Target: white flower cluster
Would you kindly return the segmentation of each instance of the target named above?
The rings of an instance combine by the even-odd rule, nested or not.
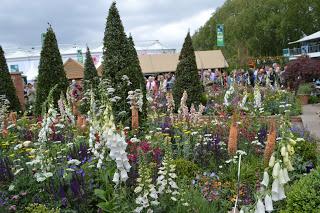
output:
[[[90,122],[89,145],[96,159],[98,159],[97,168],[101,168],[103,163],[105,159],[109,157],[116,162],[117,170],[114,174],[113,178],[113,182],[117,185],[121,182],[125,182],[128,178],[127,171],[128,173],[131,167],[130,166],[126,151],[127,144],[125,140],[124,133],[119,133],[116,131],[116,127],[114,123],[114,118],[113,118],[111,105],[108,103],[105,104],[105,109],[103,113],[102,118],[98,119],[95,113],[94,106],[94,98],[95,97],[91,96]],[[100,140],[98,142],[95,138],[98,133]],[[108,151],[110,151],[108,156]]]
[[[245,91],[244,95],[242,99],[242,100],[239,105],[240,109],[247,110],[248,110],[248,107],[245,106],[247,101],[248,95],[247,91]]]
[[[7,116],[7,114],[10,102],[7,100],[5,95],[0,95],[0,130],[2,130],[4,126],[4,122]]]
[[[272,176],[273,181],[271,185],[271,192],[267,191],[269,187],[270,178],[268,172],[268,168],[264,171],[263,178],[261,183],[264,187],[262,191],[264,198],[264,204],[262,201],[262,197],[258,199],[255,210],[256,213],[273,212],[273,201],[277,201],[282,200],[286,198],[285,192],[284,185],[290,181],[288,173],[289,172],[294,170],[291,163],[290,158],[294,153],[294,149],[293,147],[297,141],[304,140],[300,138],[294,141],[292,133],[286,132],[282,132],[283,137],[279,138],[280,147],[279,153],[282,159],[276,159],[275,155],[277,154],[273,153],[269,161],[269,166],[272,170]]]
[[[171,159],[166,156],[165,156],[162,163],[162,167],[159,168],[157,181],[158,191],[159,194],[167,194],[171,195],[171,200],[176,201],[178,201],[177,200],[176,196],[179,195],[179,191],[178,193],[179,188],[176,183],[175,180],[177,177],[176,173],[175,172],[175,166],[176,165],[172,164]]]
[[[231,96],[235,91],[233,83],[232,85],[231,83],[230,87],[226,92],[224,98],[224,104],[225,106],[229,106],[230,105],[229,100]]]
[[[261,108],[262,104],[262,99],[259,87],[256,85],[254,88],[254,106],[257,108]]]
[[[131,106],[132,109],[133,107],[138,108],[140,112],[142,112],[143,102],[143,95],[140,89],[136,89],[135,91],[130,91],[129,90],[127,99],[129,100],[128,102]]]
[[[72,112],[72,109],[69,103],[67,103],[66,99],[65,99],[62,94],[60,98],[58,101],[59,110],[61,115],[64,120],[73,125],[75,125],[75,118]]]
[[[48,113],[44,115],[42,123],[42,127],[39,132],[38,137],[38,144],[37,142],[38,147],[36,151],[36,155],[35,159],[31,161],[26,163],[27,165],[34,166],[38,167],[38,169],[34,176],[38,182],[41,182],[54,175],[51,171],[50,173],[51,164],[51,160],[53,159],[47,158],[45,155],[46,150],[47,152],[46,145],[49,136],[52,132],[52,129],[50,128],[54,123],[56,119],[58,114],[56,110],[53,106],[53,104],[49,104],[49,108]]]
[[[145,165],[140,165],[139,172],[140,177],[136,179],[138,184],[134,191],[137,196],[136,200],[135,201],[137,205],[138,205],[134,211],[134,212],[139,213],[145,209],[149,212],[153,212],[151,206],[156,206],[160,204],[158,200],[158,193],[156,189],[154,184],[152,184],[151,171],[152,170]]]
[[[193,124],[197,124],[199,122],[202,115],[205,109],[205,105],[204,107],[201,103],[199,106],[199,110],[197,112],[194,106],[194,104],[192,104],[190,109],[190,113],[189,118],[190,116],[190,122]]]
[[[57,112],[53,105],[50,105],[47,115],[45,115],[43,116],[42,127],[39,132],[38,137],[38,142],[40,143],[44,143],[48,141],[48,137],[52,132],[52,131],[50,127],[51,126],[53,125],[58,113]]]
[[[128,178],[127,172],[129,172],[131,167],[129,163],[129,162],[126,151],[127,144],[123,135],[123,133],[121,134],[117,133],[114,129],[109,128],[109,129],[106,136],[107,137],[106,144],[109,149],[110,149],[110,153],[109,155],[111,159],[115,161],[117,166],[117,170],[114,175],[113,180],[113,182],[117,185],[121,182],[125,182]]]

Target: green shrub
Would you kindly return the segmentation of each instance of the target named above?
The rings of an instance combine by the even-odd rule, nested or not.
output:
[[[311,104],[315,104],[320,103],[320,96],[317,96],[313,95],[315,96],[310,96],[309,99],[308,103]]]
[[[317,166],[317,158],[318,154],[317,149],[317,143],[314,141],[300,141],[297,145],[296,151],[296,155],[303,159],[301,160],[306,163],[313,163],[314,166]]]
[[[200,169],[196,164],[190,161],[183,159],[178,159],[173,161],[176,166],[176,172],[178,176],[178,177],[184,177],[190,179],[191,179],[195,177],[197,173]]]
[[[317,169],[308,175],[302,178],[294,184],[292,186],[289,191],[287,195],[287,201],[286,210],[283,212],[309,212],[307,213],[319,212],[320,206],[320,169]]]
[[[25,208],[25,212],[28,213],[60,213],[60,210],[58,209],[48,209],[45,205],[41,204],[29,204],[29,206]]]
[[[300,84],[298,89],[297,94],[302,95],[308,95],[312,92],[312,88],[310,83],[303,83],[305,84]]]

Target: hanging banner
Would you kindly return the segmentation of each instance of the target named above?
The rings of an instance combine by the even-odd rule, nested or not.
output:
[[[79,49],[77,51],[77,61],[81,63],[83,63],[83,58],[82,51],[83,50]]]
[[[217,46],[219,47],[223,47],[224,45],[224,25],[222,24],[218,24],[217,27]]]

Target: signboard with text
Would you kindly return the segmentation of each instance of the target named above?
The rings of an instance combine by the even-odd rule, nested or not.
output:
[[[219,47],[223,47],[224,45],[224,25],[222,24],[218,24],[217,27],[217,46]]]

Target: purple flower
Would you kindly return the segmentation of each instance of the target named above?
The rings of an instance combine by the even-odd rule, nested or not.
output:
[[[73,193],[75,197],[81,196],[80,195],[80,185],[77,179],[78,178],[73,177],[71,180],[70,187],[71,185],[71,190]]]

